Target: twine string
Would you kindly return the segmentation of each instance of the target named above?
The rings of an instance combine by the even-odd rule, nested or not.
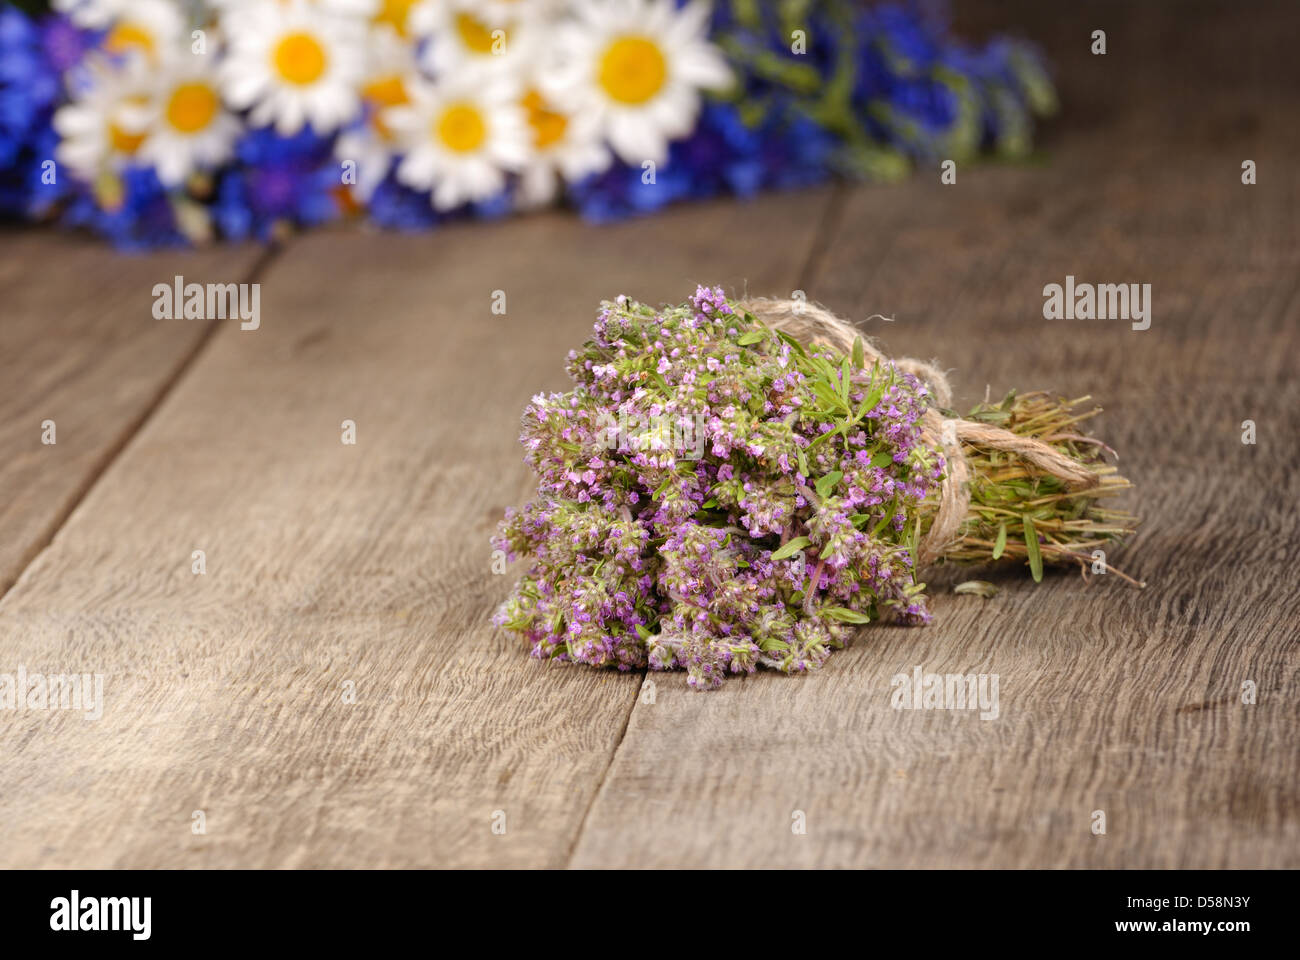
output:
[[[892,363],[897,369],[912,374],[926,384],[935,402],[926,410],[922,420],[922,441],[943,453],[946,466],[935,517],[919,544],[918,567],[933,563],[956,541],[970,506],[970,470],[963,444],[984,446],[1014,454],[1079,491],[1096,486],[1100,479],[1093,471],[1044,442],[988,424],[945,415],[940,409],[951,412],[952,391],[945,373],[934,364],[910,358],[889,359],[866,338],[862,337],[866,362]],[[738,303],[765,323],[805,343],[827,345],[849,354],[860,333],[849,323],[819,305],[802,300],[755,298]]]

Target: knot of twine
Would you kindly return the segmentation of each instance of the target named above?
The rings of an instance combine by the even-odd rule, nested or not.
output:
[[[890,363],[924,382],[935,400],[922,417],[922,440],[930,447],[942,450],[946,465],[935,517],[919,544],[918,568],[933,563],[956,541],[970,505],[970,470],[962,444],[975,444],[1012,453],[1077,490],[1096,486],[1100,480],[1092,470],[1042,441],[984,423],[944,415],[939,409],[949,410],[953,394],[945,373],[933,364],[910,358],[891,359],[885,356],[863,336],[864,357],[870,362]],[[851,324],[817,304],[801,300],[756,298],[739,301],[739,305],[773,328],[780,329],[804,343],[828,345],[849,354],[860,334]]]

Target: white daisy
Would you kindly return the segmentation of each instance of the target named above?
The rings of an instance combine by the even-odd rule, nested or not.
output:
[[[405,154],[397,169],[398,180],[420,191],[432,188],[431,202],[435,208],[446,211],[469,201],[485,200],[503,190],[506,172],[521,168],[529,156],[530,129],[523,110],[514,97],[512,87],[500,80],[475,80],[457,77],[438,84],[419,83],[411,91],[411,105],[390,108],[382,117]]]
[[[169,187],[179,184],[195,169],[212,169],[229,157],[242,128],[238,119],[223,107],[218,84],[211,67],[212,60],[207,56],[180,54],[169,60],[151,83],[153,94],[147,108],[139,111],[140,119],[135,128],[145,131],[145,138],[139,149],[139,158],[153,165],[161,182]]]
[[[422,52],[422,65],[437,77],[517,77],[531,60],[538,39],[537,16],[540,7],[522,0],[513,5],[519,9],[514,17],[493,22],[483,18],[478,0],[440,0],[436,3],[422,4],[413,12],[411,24],[417,35],[429,38]]]
[[[137,128],[138,112],[148,104],[147,75],[140,60],[132,57],[126,64],[114,64],[98,60],[88,62],[83,76],[84,82],[71,91],[71,101],[56,111],[52,125],[61,138],[55,153],[58,163],[68,166],[81,180],[92,181],[103,172],[114,172],[135,161],[146,135]]]
[[[414,61],[412,44],[398,32],[405,27],[405,16],[392,19],[377,18],[370,30],[370,40],[367,46],[367,69],[361,88],[361,95],[366,107],[364,120],[343,132],[335,143],[335,157],[356,164],[355,191],[361,200],[367,201],[391,168],[396,149],[391,134],[382,117],[388,108],[409,104],[411,87],[420,82]]]
[[[103,50],[115,54],[139,54],[153,62],[157,62],[176,48],[184,23],[176,4],[167,0],[115,0],[109,13],[108,30],[102,42]]]
[[[297,0],[266,2],[243,7],[226,27],[231,36],[230,48],[221,70],[223,90],[229,102],[237,108],[252,108],[250,119],[255,126],[273,123],[281,135],[293,135],[308,122],[317,133],[328,133],[353,118],[359,107],[357,91],[364,64],[364,23]]]
[[[699,89],[725,89],[733,80],[720,51],[706,40],[709,11],[707,4],[694,0],[678,11],[671,0],[577,0],[574,7],[575,18],[556,29],[557,64],[548,74],[547,95],[575,113],[591,112],[621,159],[636,166],[648,160],[661,163],[666,159],[669,141],[686,135],[693,129],[700,105]]]
[[[521,172],[519,194],[520,206],[537,207],[551,202],[555,197],[561,177],[570,183],[607,168],[613,158],[601,139],[599,127],[594,117],[589,114],[569,114],[561,111],[548,101],[536,87],[529,89],[522,99],[532,135],[532,154]]]

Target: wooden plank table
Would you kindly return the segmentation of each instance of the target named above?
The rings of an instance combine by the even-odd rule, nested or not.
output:
[[[1052,51],[1069,113],[1048,136],[1046,164],[962,168],[953,187],[928,170],[902,185],[832,188],[678,208],[650,220],[597,229],[556,213],[414,236],[318,231],[259,261],[255,250],[127,260],[86,242],[44,234],[0,237],[4,392],[0,399],[0,669],[104,674],[103,718],[91,723],[68,711],[0,711],[0,867],[578,866],[1231,867],[1300,865],[1300,604],[1295,589],[1300,551],[1300,259],[1295,85],[1282,82],[1294,20],[1280,4],[1237,19],[1228,7],[1098,8],[1019,17]],[[587,334],[598,300],[622,292],[652,301],[683,299],[701,281],[773,296],[799,289],[849,317],[893,316],[866,328],[891,353],[941,358],[964,404],[1014,386],[1093,395],[1109,410],[1097,426],[1121,453],[1144,526],[1116,562],[1151,586],[1056,573],[1037,586],[1017,570],[985,573],[1003,588],[992,601],[947,592],[957,573],[939,571],[929,629],[869,628],[814,676],[762,674],[698,695],[677,675],[625,675],[537,663],[486,621],[510,585],[492,572],[486,539],[504,509],[532,492],[516,440],[519,411],[536,390],[563,388],[563,353]],[[151,318],[149,289],[178,271],[193,279],[262,282],[262,329]],[[1065,278],[1153,284],[1153,323],[1043,321],[1041,287]],[[890,709],[891,676],[923,670],[1000,675],[1000,717]],[[1111,33],[1108,60],[1086,54],[1094,19]],[[38,447],[44,417],[59,420],[58,446]],[[1243,158],[1258,161],[1259,185],[1240,184]],[[1257,421],[1258,443],[1240,443],[1242,420]],[[1257,685],[1258,703],[1240,703],[1242,681]],[[1092,834],[1093,811],[1106,811],[1106,835]],[[207,573],[192,573],[192,551],[204,550]],[[356,445],[341,443],[345,420],[356,423]]]

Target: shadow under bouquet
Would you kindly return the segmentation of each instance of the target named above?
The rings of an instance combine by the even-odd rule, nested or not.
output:
[[[690,686],[715,689],[729,674],[754,672],[758,665],[796,674],[818,667],[862,625],[880,619],[920,625],[930,620],[920,569],[940,561],[1021,561],[1039,581],[1046,564],[1078,564],[1086,576],[1099,549],[1133,531],[1135,518],[1105,506],[1105,499],[1129,486],[1104,459],[1107,446],[1079,431],[1080,422],[1099,411],[1043,393],[1015,394],[957,417],[944,374],[923,362],[885,357],[841,319],[806,301],[729,300],[721,289],[700,288],[685,305],[655,308],[623,297],[602,303],[592,338],[567,358],[573,390],[534,397],[524,415],[522,441],[539,482],[535,499],[508,512],[492,545],[529,565],[494,621],[528,639],[533,656],[616,668],[685,669]]]

